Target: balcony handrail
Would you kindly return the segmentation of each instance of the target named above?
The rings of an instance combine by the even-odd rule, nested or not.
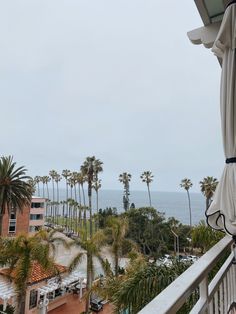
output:
[[[197,287],[202,283],[206,285],[205,279],[214,266],[225,251],[230,247],[233,242],[232,237],[227,235],[222,239],[215,245],[197,261],[192,265],[174,281],[156,297],[139,312],[139,314],[162,314],[175,313],[184,304],[186,300]],[[206,301],[202,300],[197,301],[204,307]]]

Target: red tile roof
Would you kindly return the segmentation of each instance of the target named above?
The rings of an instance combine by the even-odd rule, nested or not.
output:
[[[41,265],[36,262],[33,262],[33,264],[30,276],[28,282],[28,284],[36,283],[46,279],[48,279],[55,276],[55,273],[51,270],[49,270],[45,271],[42,267]],[[0,269],[0,274],[7,276],[8,276],[14,280],[16,273],[15,275],[15,270],[14,270],[10,273],[9,267],[4,269]],[[57,264],[55,264],[55,265],[57,269],[60,274],[66,272],[67,270],[68,269],[64,266]]]

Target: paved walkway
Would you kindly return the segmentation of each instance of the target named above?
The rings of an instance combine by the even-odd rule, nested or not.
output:
[[[82,313],[85,309],[85,304],[84,300],[81,302],[78,296],[79,295],[75,295],[71,294],[72,295],[68,295],[68,301],[66,304],[62,305],[56,309],[52,310],[47,313],[51,314],[78,314]],[[99,312],[102,314],[112,314],[113,312],[112,305],[108,304],[106,304],[103,309],[103,310]],[[92,313],[97,313],[95,312],[94,312]]]

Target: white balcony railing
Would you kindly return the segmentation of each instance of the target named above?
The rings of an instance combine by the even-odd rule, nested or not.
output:
[[[229,313],[230,308],[236,300],[236,266],[233,262],[234,260],[234,256],[233,252],[229,253],[226,261],[208,285],[208,275],[212,269],[216,266],[218,260],[226,254],[233,242],[231,237],[226,236],[221,240],[197,261],[183,273],[171,284],[139,312],[139,314],[171,314],[176,313],[184,304],[190,296],[192,294],[199,288],[199,298],[190,313],[193,314],[201,313],[218,314]]]

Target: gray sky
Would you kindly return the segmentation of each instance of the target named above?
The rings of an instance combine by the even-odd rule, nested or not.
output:
[[[120,189],[121,185],[117,179],[120,172],[129,171],[132,175],[131,189],[145,189],[139,178],[142,171],[151,170],[155,176],[151,189],[162,191],[179,191],[179,181],[186,176],[192,179],[195,191],[199,191],[198,182],[206,175],[220,176],[224,165],[220,127],[219,96],[220,68],[216,59],[210,51],[201,46],[195,46],[190,43],[186,35],[187,31],[201,26],[202,24],[193,0],[170,1],[150,0],[15,0],[10,1],[0,0],[0,49],[1,155],[13,155],[18,164],[27,166],[30,175],[46,175],[50,169],[60,170],[65,169],[78,170],[86,156],[94,155],[104,162],[104,172],[102,176],[103,188]]]

